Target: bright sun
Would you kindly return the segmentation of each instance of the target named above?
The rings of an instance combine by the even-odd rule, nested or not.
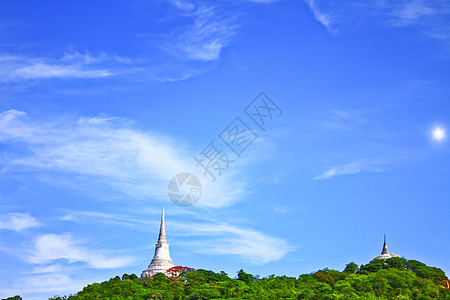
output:
[[[445,137],[445,133],[444,129],[437,127],[434,130],[433,128],[432,135],[434,140],[439,141],[440,141]]]

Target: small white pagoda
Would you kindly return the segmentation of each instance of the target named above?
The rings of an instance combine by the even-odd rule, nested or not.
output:
[[[384,243],[382,252],[380,256],[374,258],[377,259],[388,259],[392,257],[400,257],[400,256],[389,252],[386,241],[386,233],[384,236]]]
[[[164,208],[163,206],[162,213],[161,222],[159,236],[158,241],[155,245],[155,253],[153,258],[147,270],[143,271],[141,275],[141,278],[151,277],[158,273],[163,273],[164,275],[166,271],[174,266],[170,256],[169,249],[169,244],[167,244],[165,229]]]

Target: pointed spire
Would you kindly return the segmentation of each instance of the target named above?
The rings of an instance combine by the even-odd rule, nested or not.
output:
[[[159,245],[161,243],[167,243],[165,231],[165,227],[164,212],[164,205],[162,209],[162,214],[160,227],[160,231],[158,241]]]
[[[150,277],[158,273],[165,273],[166,271],[174,266],[173,262],[170,257],[169,248],[169,244],[167,244],[165,229],[164,206],[163,206],[161,218],[160,232],[159,233],[158,241],[155,245],[155,252],[152,260],[147,269],[142,272],[141,277],[142,278]]]
[[[387,254],[388,256],[389,254],[389,252],[387,247],[386,238],[386,234],[384,234],[384,242],[383,249],[381,255]]]

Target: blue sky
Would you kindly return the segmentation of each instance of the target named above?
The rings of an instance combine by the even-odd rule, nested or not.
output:
[[[252,274],[297,276],[327,267],[341,270],[351,261],[364,265],[380,253],[385,232],[391,252],[409,259],[416,259],[450,272],[448,229],[450,158],[448,131],[450,120],[450,4],[446,1],[346,1],[290,0],[230,1],[137,0],[109,2],[105,1],[0,1],[0,266],[0,298],[20,294],[26,299],[39,299],[76,292],[86,285],[126,273],[141,274],[153,256],[162,205],[166,207],[166,230],[174,264],[224,272],[233,277],[241,268]],[[178,207],[166,195],[169,179],[181,172],[191,172],[202,182],[202,196],[193,207]],[[238,116],[257,137],[239,156],[231,151],[219,136]],[[234,161],[213,182],[194,161],[210,143]],[[244,111],[262,91],[279,107],[262,130]]]

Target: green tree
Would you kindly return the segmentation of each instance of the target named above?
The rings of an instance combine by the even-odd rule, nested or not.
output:
[[[416,260],[410,260],[406,262],[406,266],[420,277],[430,279],[435,283],[437,284],[444,280],[448,279],[444,272],[440,269],[435,267],[430,267],[421,262],[420,262]]]
[[[359,269],[358,265],[356,263],[352,262],[351,262],[347,264],[346,265],[346,266],[343,272],[346,273],[352,273],[352,274],[356,273]]]
[[[314,273],[301,275],[297,278],[271,275],[265,278],[259,278],[240,270],[237,274],[236,279],[232,279],[224,272],[216,273],[212,271],[202,270],[191,271],[183,277],[168,278],[163,274],[158,274],[150,278],[140,279],[132,275],[123,274],[122,279],[118,276],[102,283],[94,283],[85,287],[82,291],[73,296],[55,297],[49,300],[136,300],[159,299],[177,300],[188,299],[281,299],[326,299],[353,300],[444,299],[444,287],[437,284],[433,281],[446,276],[440,269],[431,267],[416,261],[409,261],[399,258],[391,260],[375,260],[362,267],[355,274],[355,263],[348,264],[343,272],[325,268]],[[11,300],[18,300],[21,298],[7,298]]]
[[[243,271],[243,269],[242,269],[238,272],[237,273],[237,279],[242,281],[248,284],[255,281],[257,279],[251,274],[249,274]]]
[[[391,268],[402,269],[407,268],[407,260],[403,258],[397,257],[392,257],[386,260],[385,261],[385,267],[387,268]]]
[[[361,265],[360,270],[357,272],[361,274],[366,274],[380,271],[381,270],[385,267],[385,261],[382,259],[375,259],[365,265]]]
[[[373,289],[375,293],[376,296],[380,297],[386,293],[388,286],[389,286],[388,281],[384,276],[378,274],[377,273],[373,279]]]

